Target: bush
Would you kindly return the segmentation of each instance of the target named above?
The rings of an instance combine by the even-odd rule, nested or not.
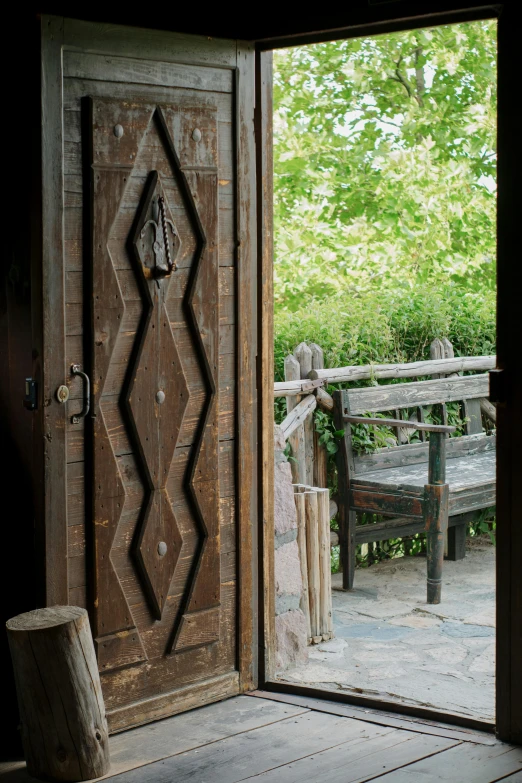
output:
[[[495,352],[495,296],[493,292],[470,293],[449,285],[435,289],[422,286],[415,288],[398,288],[386,291],[373,292],[361,297],[342,295],[316,300],[307,300],[298,310],[292,311],[277,308],[275,315],[275,380],[284,380],[284,359],[301,341],[318,343],[324,351],[325,367],[335,367],[396,362],[409,362],[429,358],[429,347],[433,339],[446,337],[452,342],[456,356],[487,355]]]

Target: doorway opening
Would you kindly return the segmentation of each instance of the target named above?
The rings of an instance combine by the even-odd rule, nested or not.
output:
[[[495,581],[495,408],[489,401],[487,371],[495,367],[496,244],[496,20],[478,21],[279,50],[274,55],[275,361],[275,592],[276,681],[288,687],[326,690],[348,698],[376,699],[395,708],[446,713],[462,721],[494,723]],[[435,442],[442,442],[446,468],[437,478]],[[429,486],[448,486],[439,492],[435,523]]]

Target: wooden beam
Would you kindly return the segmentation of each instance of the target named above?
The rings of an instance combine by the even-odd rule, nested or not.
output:
[[[305,379],[304,380],[286,381],[274,383],[274,397],[287,397],[298,396],[302,394],[308,394],[323,386],[328,382],[324,379],[315,380]]]
[[[312,370],[308,377],[313,380],[327,378],[330,384],[337,383],[363,380],[374,378],[403,378],[429,376],[436,374],[446,374],[467,371],[484,371],[496,368],[496,356],[469,357],[459,357],[446,359],[430,360],[409,363],[359,366],[351,366],[334,369],[330,368],[322,370]]]
[[[283,421],[280,426],[283,432],[286,441],[307,418],[312,411],[316,408],[317,404],[315,397],[312,395],[308,395],[291,411]]]

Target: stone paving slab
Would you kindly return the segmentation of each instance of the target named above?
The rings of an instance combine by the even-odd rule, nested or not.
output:
[[[426,605],[426,560],[420,557],[401,558],[356,571],[354,591],[345,592],[341,589],[341,575],[333,575],[333,608],[336,639],[309,648],[309,663],[284,672],[280,679],[320,688],[373,695],[492,721],[494,717],[495,617],[495,549],[487,540],[469,540],[465,559],[457,562],[444,561],[442,603],[436,606]]]

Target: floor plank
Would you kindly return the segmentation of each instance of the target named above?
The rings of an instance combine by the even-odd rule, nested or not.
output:
[[[522,769],[522,748],[500,743],[493,747],[480,746],[469,743],[463,743],[436,756],[415,763],[411,765],[385,775],[379,778],[379,783],[455,783],[458,779],[467,783],[495,783],[514,773],[519,774]]]
[[[424,734],[428,734],[464,741],[473,742],[477,744],[494,745],[498,743],[494,735],[484,732],[478,732],[472,729],[462,728],[424,719],[415,718],[404,715],[394,714],[381,710],[359,707],[323,699],[284,693],[275,693],[259,690],[246,694],[251,697],[269,699],[336,715],[348,717],[369,722]]]
[[[348,719],[312,712],[289,719],[217,742],[203,748],[176,755],[134,771],[127,772],[110,779],[111,783],[175,783],[236,783],[303,757],[351,740],[363,741],[394,732],[389,728],[376,726]]]
[[[440,753],[455,745],[455,740],[429,736],[423,736],[397,730],[393,730],[388,734],[362,742],[352,741],[273,770],[251,779],[260,783],[297,783],[317,781],[328,781],[328,783],[360,783],[374,779],[388,771],[396,769],[430,755]]]
[[[227,700],[118,734],[110,737],[111,770],[106,779],[135,768],[139,768],[173,755],[199,747],[288,718],[306,714],[308,709],[266,700],[253,700],[241,695]],[[24,763],[0,765],[0,782],[27,783],[35,780],[26,773]]]

